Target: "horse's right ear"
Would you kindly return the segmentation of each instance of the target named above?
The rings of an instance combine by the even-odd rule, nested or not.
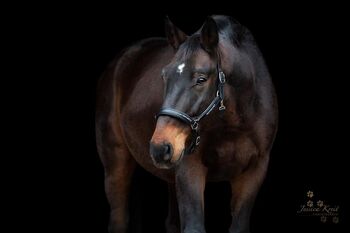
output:
[[[206,21],[202,26],[200,38],[201,44],[205,50],[211,53],[212,52],[217,48],[219,39],[218,30],[216,23],[213,18],[209,17],[208,17]]]
[[[168,17],[166,17],[165,20],[165,31],[167,39],[169,43],[174,49],[178,49],[179,46],[187,39],[187,35],[179,29],[172,23]]]

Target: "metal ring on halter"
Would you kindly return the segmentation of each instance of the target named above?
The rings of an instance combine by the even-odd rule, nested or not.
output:
[[[194,121],[192,125],[191,123],[191,126],[192,130],[197,130],[199,125],[197,121]]]

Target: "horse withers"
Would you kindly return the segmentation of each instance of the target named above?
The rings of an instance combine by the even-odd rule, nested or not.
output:
[[[166,19],[165,29],[167,38],[152,38],[143,40],[124,50],[108,68],[100,80],[97,89],[96,134],[98,151],[105,169],[105,189],[111,210],[110,214],[109,231],[115,233],[126,233],[128,224],[128,198],[133,172],[137,163],[154,175],[168,182],[169,188],[169,206],[166,227],[168,233],[190,232],[205,233],[204,220],[204,190],[207,181],[229,181],[232,190],[231,207],[232,221],[229,231],[233,233],[249,232],[249,219],[254,200],[266,174],[271,149],[277,128],[277,102],[272,82],[263,58],[249,30],[228,16],[213,16],[208,18],[201,29],[189,37]]]

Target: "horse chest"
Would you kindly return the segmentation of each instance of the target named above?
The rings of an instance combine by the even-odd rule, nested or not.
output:
[[[241,137],[234,139],[221,141],[217,142],[213,145],[206,148],[203,153],[203,163],[207,166],[208,170],[208,180],[210,181],[229,180],[235,176],[239,175],[248,165],[250,160],[257,154],[257,148],[249,138],[245,137]]]

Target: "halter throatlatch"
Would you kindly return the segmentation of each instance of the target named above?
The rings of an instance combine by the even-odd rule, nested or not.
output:
[[[212,101],[204,111],[200,114],[192,117],[185,113],[171,108],[161,108],[159,113],[157,114],[156,119],[160,116],[167,116],[175,118],[191,126],[192,131],[191,136],[191,142],[189,147],[185,149],[185,154],[188,154],[194,152],[195,148],[199,145],[200,141],[199,124],[200,120],[211,113],[215,107],[219,106],[219,111],[224,111],[226,108],[223,103],[224,97],[224,85],[226,81],[225,79],[225,75],[218,64],[217,66],[218,80],[216,97]]]

